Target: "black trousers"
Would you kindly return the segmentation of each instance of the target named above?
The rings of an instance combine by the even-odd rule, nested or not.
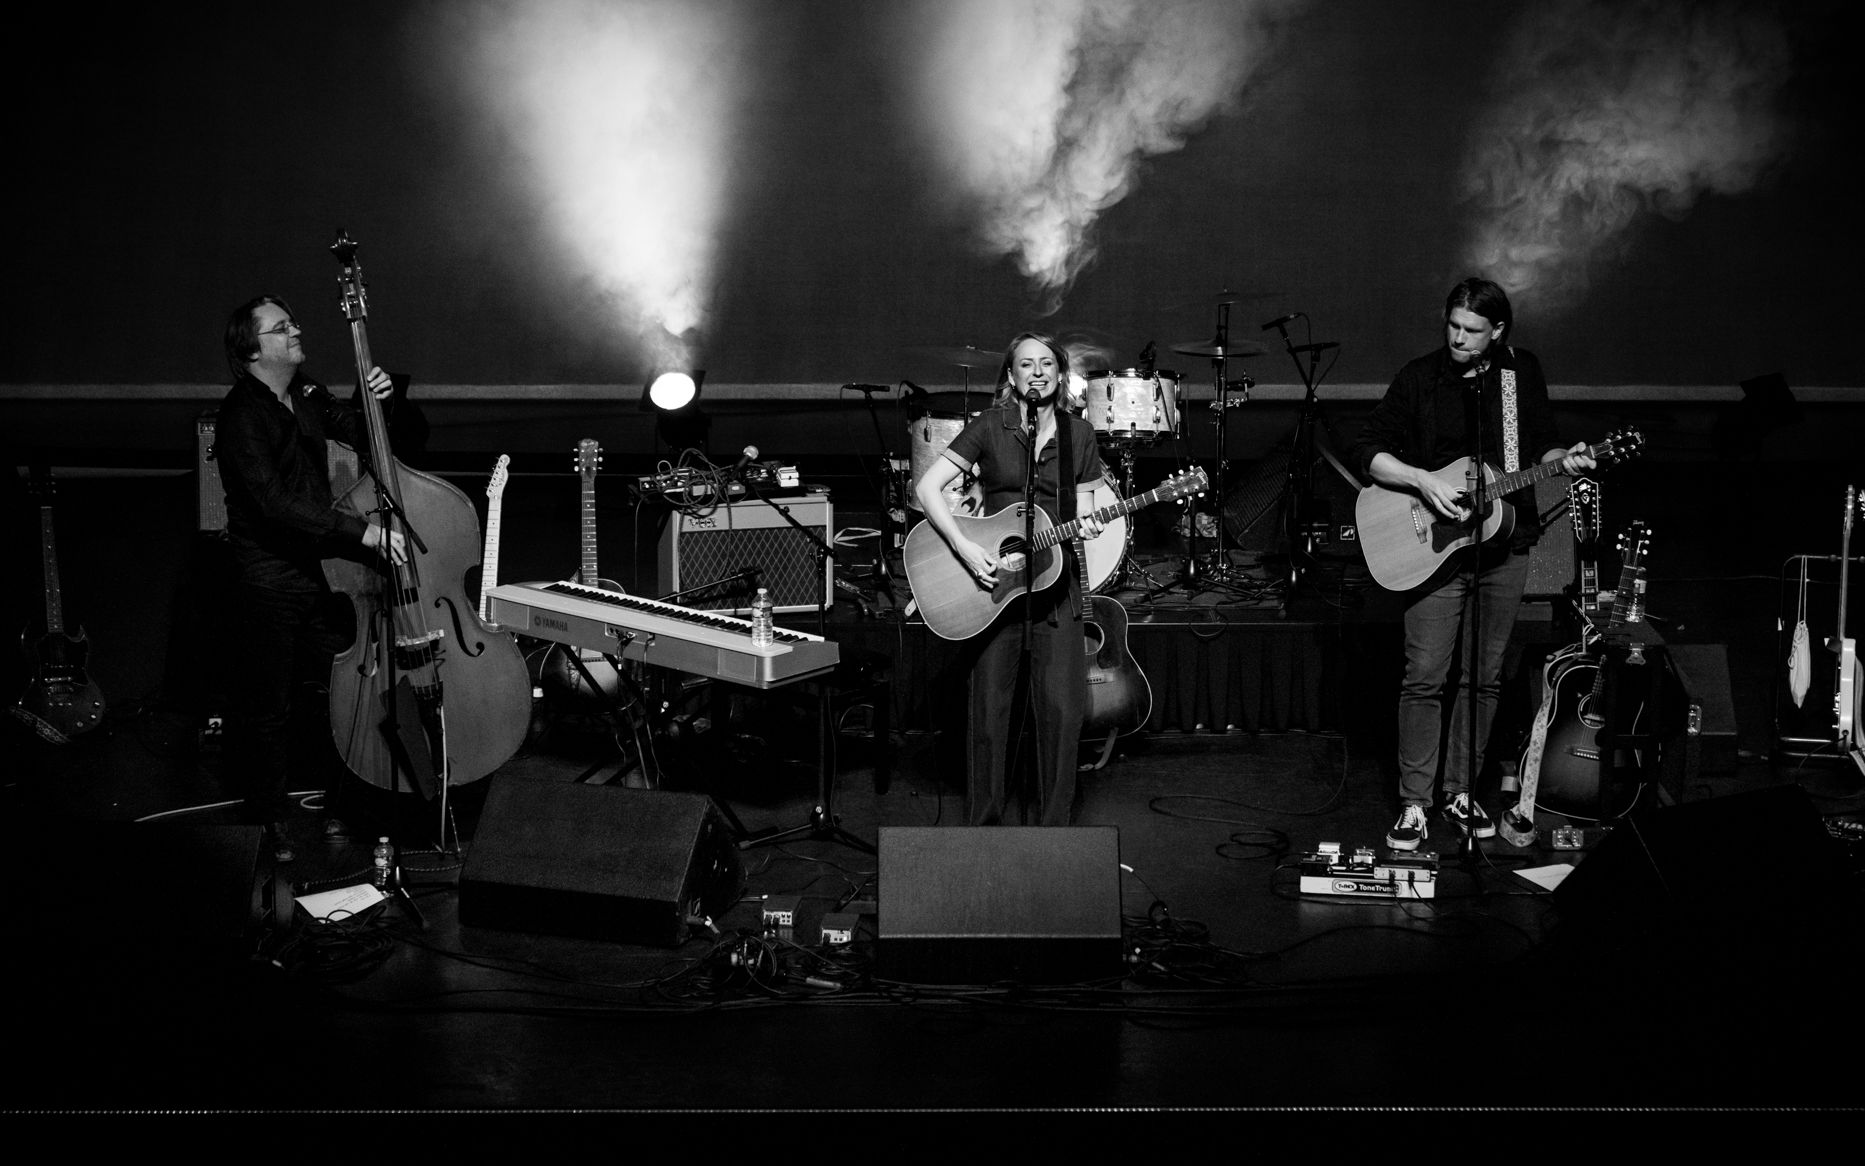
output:
[[[296,694],[327,683],[332,656],[346,644],[351,631],[339,622],[336,598],[327,590],[279,589],[244,576],[235,587],[239,636],[236,648],[237,675],[228,753],[229,776],[243,795],[242,820],[256,825],[283,821],[290,809],[286,795],[294,770],[311,774],[321,787],[328,776],[316,774],[315,760],[330,753],[328,728],[323,708],[301,707]],[[302,729],[309,723],[324,723],[321,740],[313,741]]]
[[[1029,824],[1065,826],[1071,823],[1075,802],[1080,732],[1087,701],[1083,627],[1072,579],[1041,594],[1015,600],[983,635],[971,672],[969,700],[970,740],[967,820],[970,825]],[[1018,685],[1025,603],[1031,604],[1031,670],[1025,686]],[[1035,749],[1033,788],[1018,788],[1026,767],[1022,745],[1026,729]],[[1034,713],[1033,726],[1023,712]]]

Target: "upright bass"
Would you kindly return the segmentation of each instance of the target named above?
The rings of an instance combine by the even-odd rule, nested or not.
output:
[[[381,406],[372,393],[359,392],[368,449],[354,484],[333,483],[339,507],[404,533],[408,562],[396,567],[386,555],[325,559],[325,573],[334,591],[347,595],[355,611],[355,641],[333,661],[329,690],[330,720],[335,743],[349,769],[363,781],[393,791],[413,791],[429,799],[448,786],[465,784],[486,776],[514,754],[526,735],[530,717],[530,682],[515,638],[483,621],[465,590],[466,575],[480,560],[480,530],[473,501],[451,484],[396,462],[391,452]],[[355,241],[341,230],[331,249],[342,266],[343,309],[351,330],[360,385],[373,367],[365,327],[366,301]]]

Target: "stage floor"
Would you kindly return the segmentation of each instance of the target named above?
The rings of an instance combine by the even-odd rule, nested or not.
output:
[[[1300,895],[1294,862],[1323,841],[1380,848],[1394,805],[1382,762],[1332,733],[1144,735],[1083,781],[1079,824],[1115,827],[1124,864],[1118,899],[1136,961],[1125,979],[1058,991],[998,983],[957,990],[875,982],[869,921],[848,953],[773,951],[820,982],[776,975],[749,981],[722,956],[758,930],[762,896],[798,896],[796,940],[811,948],[822,915],[847,900],[887,894],[873,853],[810,837],[744,851],[746,893],[705,932],[676,949],[488,929],[459,922],[460,857],[432,846],[439,815],[376,795],[352,797],[352,837],[325,841],[313,797],[290,823],[300,858],[279,872],[301,885],[361,878],[378,828],[402,842],[412,902],[322,941],[255,950],[164,858],[165,838],[232,820],[216,756],[153,714],[57,753],[7,788],[9,822],[33,842],[11,847],[17,881],[42,907],[10,922],[19,1073],[8,1107],[583,1111],[741,1114],[760,1109],[834,1111],[1401,1106],[1854,1106],[1849,1028],[1860,935],[1856,875],[1828,896],[1795,882],[1796,858],[1764,834],[1709,837],[1727,855],[1728,881],[1670,903],[1642,901],[1643,931],[1619,934],[1573,918],[1516,871],[1570,862],[1573,854],[1488,841],[1467,869],[1436,818],[1427,845],[1443,862],[1432,901],[1363,903]],[[833,808],[843,828],[871,843],[880,827],[950,825],[961,815],[960,789],[928,734],[900,735],[888,792],[875,791],[870,739],[842,734]],[[818,799],[814,766],[778,741],[706,781],[749,831],[806,824]],[[488,786],[510,778],[572,783],[618,753],[600,736],[563,731],[451,801],[468,858]],[[1821,813],[1857,808],[1857,775],[1822,767],[1782,773],[1752,761],[1689,789],[1690,805],[1767,791],[1805,797]],[[609,791],[628,799],[638,770]]]

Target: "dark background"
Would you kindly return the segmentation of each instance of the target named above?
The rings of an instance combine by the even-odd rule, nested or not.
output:
[[[893,5],[817,0],[808,3],[711,5],[756,48],[717,75],[744,92],[718,249],[714,305],[695,358],[716,385],[830,385],[848,381],[957,381],[958,372],[904,351],[915,344],[996,347],[1026,323],[1095,333],[1125,362],[1150,338],[1166,345],[1210,336],[1215,319],[1200,299],[1225,288],[1263,295],[1238,307],[1240,328],[1298,309],[1343,348],[1332,384],[1383,385],[1400,362],[1431,346],[1444,290],[1469,267],[1460,254],[1471,216],[1458,177],[1487,111],[1515,96],[1492,72],[1509,32],[1545,6],[1510,3],[1395,4],[1353,1],[1272,6],[1272,46],[1231,110],[1213,116],[1177,150],[1141,162],[1134,188],[1099,219],[1097,259],[1047,318],[1009,260],[979,256],[934,192],[933,164],[910,125],[902,77],[916,50]],[[349,375],[327,246],[340,224],[361,241],[378,356],[427,385],[639,384],[645,359],[609,326],[584,276],[563,263],[548,210],[509,179],[522,156],[463,94],[447,56],[469,4],[394,3],[323,6],[199,5],[34,15],[13,31],[5,75],[11,210],[0,381],[10,385],[213,385],[224,380],[218,334],[227,309],[263,288],[286,295],[308,325],[313,365],[329,380]],[[1850,323],[1860,311],[1856,234],[1857,88],[1837,3],[1764,5],[1572,5],[1578,26],[1610,23],[1609,12],[1689,9],[1766,21],[1792,52],[1781,82],[1742,100],[1770,117],[1769,162],[1739,192],[1704,192],[1662,209],[1646,197],[1617,244],[1592,265],[1585,295],[1558,310],[1525,301],[1515,339],[1540,353],[1556,385],[1725,387],[1776,370],[1795,386],[1856,386]],[[1595,45],[1581,34],[1573,44],[1635,71],[1649,53]],[[1296,380],[1276,357],[1251,371],[1266,382]]]

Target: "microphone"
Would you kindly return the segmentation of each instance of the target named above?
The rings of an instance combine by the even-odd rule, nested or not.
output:
[[[916,395],[929,395],[929,392],[923,387],[918,385],[910,380],[903,380],[901,383],[911,392]]]
[[[1261,325],[1261,331],[1266,331],[1284,326],[1301,317],[1302,313],[1297,312],[1288,314]]]
[[[1320,353],[1340,346],[1338,342],[1321,342],[1317,343],[1291,346],[1290,351],[1297,353]]]
[[[889,391],[892,386],[868,383],[849,383],[842,386],[843,391],[857,391],[865,393],[884,392]]]
[[[732,474],[741,474],[746,467],[759,456],[759,448],[754,445],[747,445],[743,449],[739,458],[728,472]]]

